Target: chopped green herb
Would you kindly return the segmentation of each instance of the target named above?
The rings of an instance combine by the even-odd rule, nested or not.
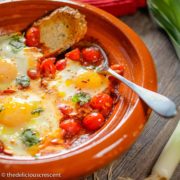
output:
[[[41,108],[38,108],[34,110],[30,113],[33,114],[38,114],[38,116],[41,112],[45,111]]]
[[[14,35],[11,37],[11,39],[9,43],[11,46],[13,52],[16,53],[21,50],[21,49],[25,47],[24,40],[25,42],[23,35],[16,35],[18,34]]]
[[[3,105],[0,105],[0,112],[2,112],[5,108]]]
[[[76,103],[80,103],[78,104],[83,105],[87,103],[88,103],[91,98],[90,95],[84,92],[80,92],[76,94],[72,97],[72,101]]]
[[[30,81],[29,77],[25,75],[20,75],[22,76],[18,76],[16,79],[16,84],[17,84],[23,87],[24,88],[28,87],[30,85]]]
[[[21,137],[23,144],[24,144],[28,147],[30,147],[39,143],[40,141],[41,140],[37,137],[37,133],[31,130],[31,129],[27,129],[23,131],[21,135]]]

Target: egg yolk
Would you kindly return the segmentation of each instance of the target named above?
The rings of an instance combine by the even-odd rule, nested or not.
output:
[[[17,70],[16,65],[10,62],[4,60],[0,60],[0,81],[1,85],[3,83],[8,83],[12,81],[16,78],[17,74]]]
[[[82,74],[81,74],[75,79],[75,83],[76,87],[81,88],[92,89],[100,87],[104,82],[105,80],[107,81],[105,77],[104,76],[97,73],[93,71],[89,71],[87,72],[86,72]]]
[[[33,107],[33,105],[29,103],[25,102],[21,102],[12,101],[8,102],[5,102],[2,106],[1,104],[0,119],[0,124],[2,124],[8,127],[16,127],[20,126],[25,123],[29,121],[31,118],[32,114],[31,114]]]

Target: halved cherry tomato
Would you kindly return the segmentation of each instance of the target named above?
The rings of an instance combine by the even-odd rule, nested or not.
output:
[[[40,66],[40,71],[42,75],[43,73],[43,76],[47,77],[51,75],[55,75],[56,69],[56,65],[55,67],[54,63],[56,59],[57,58],[52,57],[50,58],[46,58],[48,59],[43,60]]]
[[[68,60],[65,59],[57,61],[56,65],[56,69],[60,71],[61,70],[65,69],[67,62],[67,61]]]
[[[65,104],[59,104],[58,107],[61,112],[65,115],[69,115],[73,110],[71,107]]]
[[[40,72],[39,74],[38,70],[34,69],[30,69],[27,71],[27,75],[33,80],[38,79],[40,76]]]
[[[113,64],[115,65],[111,65],[111,69],[115,70],[118,74],[123,75],[124,70],[124,66],[119,64]]]
[[[34,47],[38,47],[40,43],[40,33],[39,28],[35,27],[31,27],[26,33],[25,38],[26,36],[26,42],[25,40],[26,45],[32,47],[33,46]]]
[[[100,60],[101,54],[99,49],[95,47],[87,47],[89,48],[84,48],[82,51],[82,55],[83,59],[85,62],[94,63]]]
[[[65,131],[65,135],[66,137],[69,136],[67,137],[71,136],[70,137],[75,135],[79,133],[81,129],[81,126],[78,124],[80,123],[78,123],[73,119],[67,119],[69,120],[62,121],[60,124],[60,128],[61,128]]]
[[[104,93],[101,93],[95,96],[91,99],[90,103],[93,108],[97,109],[104,115],[108,115],[111,109],[113,104],[113,100],[109,95]]]
[[[83,119],[83,124],[86,129],[93,131],[97,130],[102,127],[103,123],[104,125],[105,120],[102,114],[94,112],[92,113],[91,113]]]
[[[65,57],[75,61],[80,61],[80,50],[77,48],[65,54]]]

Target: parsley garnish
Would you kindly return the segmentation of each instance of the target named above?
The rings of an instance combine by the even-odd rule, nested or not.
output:
[[[38,108],[32,111],[31,114],[38,114],[38,116],[41,112],[45,111],[41,108],[42,107]]]
[[[76,94],[72,97],[72,101],[76,103],[80,103],[78,104],[83,105],[87,103],[88,103],[91,98],[90,95],[84,92],[80,92]]]
[[[11,39],[9,43],[11,46],[13,52],[16,53],[21,50],[21,49],[25,47],[24,41],[24,37],[21,35],[16,35],[18,34],[14,35],[11,37]]]
[[[24,88],[28,87],[30,85],[30,81],[29,77],[25,75],[20,75],[22,76],[18,76],[16,79],[16,83]]]
[[[31,130],[31,129],[27,129],[23,131],[21,135],[22,141],[27,147],[30,147],[39,143],[40,141],[38,137],[37,138],[37,133]]]

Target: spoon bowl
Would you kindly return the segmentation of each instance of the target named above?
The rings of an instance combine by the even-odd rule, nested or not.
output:
[[[109,61],[107,56],[105,52],[99,45],[95,44],[92,45],[96,47],[101,51],[101,52],[103,56],[103,63],[99,66],[96,68],[97,72],[102,73],[108,73],[115,77],[130,88],[149,106],[152,110],[161,116],[165,117],[166,118],[170,118],[174,117],[177,113],[176,108],[176,106],[174,102],[168,98],[162,95],[155,92],[151,91],[136,84],[117,73],[109,67]]]

